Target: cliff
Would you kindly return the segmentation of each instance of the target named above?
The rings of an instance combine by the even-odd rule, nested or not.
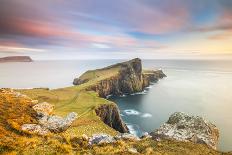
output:
[[[118,96],[124,94],[131,94],[137,92],[143,91],[145,87],[149,86],[150,82],[156,82],[157,80],[166,76],[161,70],[157,70],[143,71],[142,68],[141,59],[137,58],[126,62],[120,63],[100,69],[95,70],[91,70],[86,72],[78,78],[74,79],[73,84],[76,85],[83,85],[83,88],[84,86],[86,90],[92,90],[98,92],[99,96],[104,97],[108,96],[109,95],[113,95]]]
[[[103,122],[109,126],[122,133],[126,133],[130,131],[128,129],[127,127],[123,121],[122,121],[118,108],[116,104],[102,104],[104,105],[99,105],[95,110],[96,114],[100,117]]]
[[[6,57],[0,58],[0,63],[9,62],[32,62],[33,60],[28,56],[8,56],[10,57]]]

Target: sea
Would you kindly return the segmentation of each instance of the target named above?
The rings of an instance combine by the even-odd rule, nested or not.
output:
[[[130,132],[139,136],[145,132],[149,132],[153,131],[163,123],[167,121],[170,115],[175,112],[184,112],[188,114],[201,116],[215,124],[220,129],[220,138],[218,146],[219,150],[224,151],[232,151],[232,66],[232,60],[143,60],[143,69],[162,69],[167,76],[156,83],[153,83],[142,92],[126,96],[114,97],[108,98],[117,104],[120,110],[121,118],[125,121],[129,128]],[[40,87],[53,89],[71,86],[74,78],[79,76],[87,70],[99,68],[123,61],[125,60],[55,60],[53,61],[40,61],[28,62],[0,63],[0,88],[40,88]]]

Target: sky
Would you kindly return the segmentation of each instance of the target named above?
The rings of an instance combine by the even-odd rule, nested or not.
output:
[[[232,59],[232,0],[41,0],[37,1],[27,0],[0,0],[0,57],[18,55],[28,55],[35,59],[41,60],[58,59],[127,59],[135,57],[139,57],[145,59]]]

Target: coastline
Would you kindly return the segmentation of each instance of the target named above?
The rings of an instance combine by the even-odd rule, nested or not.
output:
[[[115,105],[115,103],[109,101],[103,98],[99,97],[99,95],[91,90],[86,90],[87,87],[80,85],[81,86],[76,86],[64,88],[48,90],[46,89],[27,89],[17,90],[17,91],[39,101],[40,102],[47,102],[51,103],[55,105],[55,113],[59,115],[65,115],[68,111],[76,109],[76,112],[81,115],[81,118],[77,119],[77,121],[64,133],[70,136],[71,132],[73,137],[74,135],[79,136],[86,134],[90,136],[94,133],[104,132],[114,136],[118,133],[110,127],[111,123],[108,124],[106,122],[110,122],[112,121],[116,115],[110,115],[113,119],[110,119],[104,123],[103,123],[106,117],[104,116],[109,116],[109,114],[116,113],[120,114],[117,111],[111,109],[107,111],[109,112],[101,111],[102,115],[100,115],[101,121],[99,118],[94,112],[96,106],[99,105],[111,105],[109,104]],[[91,107],[87,113],[82,116],[83,111],[84,113],[87,107]],[[164,145],[171,145],[176,143],[174,140],[169,143]],[[191,145],[189,144],[184,142],[179,145],[186,145],[186,149],[188,149],[187,145]],[[198,145],[194,144],[191,144],[193,146],[199,149]],[[92,122],[95,121],[94,125],[94,129]],[[83,130],[79,127],[84,127]],[[80,94],[77,97],[76,94]],[[118,119],[121,116],[117,116]],[[88,106],[86,105],[88,102]]]

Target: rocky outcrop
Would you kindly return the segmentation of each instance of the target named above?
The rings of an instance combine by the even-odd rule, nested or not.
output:
[[[135,141],[139,141],[140,139],[140,138],[133,134],[127,133],[121,133],[123,134],[116,135],[115,138],[117,140],[122,140],[120,139],[124,140]]]
[[[190,116],[184,113],[178,112],[176,112],[170,116],[168,121],[162,125],[161,126],[160,128],[151,133],[151,136],[155,139],[173,139],[181,141],[189,141],[195,143],[205,144],[210,147],[214,149],[216,149],[219,137],[219,131],[214,124],[213,124],[198,116]]]
[[[129,131],[129,130],[126,125],[122,120],[117,106],[116,104],[104,104],[99,106],[95,109],[95,111],[97,116],[99,116],[104,123],[118,131],[122,133],[130,132]]]
[[[21,127],[21,128],[23,131],[28,133],[31,134],[45,135],[49,133],[49,130],[45,127],[42,126],[38,124],[23,124]]]
[[[106,143],[116,143],[114,142],[121,140],[134,141],[138,141],[142,140],[138,137],[132,134],[126,133],[121,134],[114,136],[114,137],[104,133],[100,133],[98,134],[94,134],[90,137],[87,137],[87,139],[85,134],[83,139],[86,139],[88,141],[89,145],[99,144]]]
[[[57,133],[62,132],[68,129],[71,125],[73,121],[77,118],[77,114],[74,112],[69,113],[65,118],[58,116],[54,115],[48,116],[50,115],[45,115],[39,118],[39,124],[43,127],[44,127],[50,131],[53,132]]]
[[[149,86],[151,82],[157,82],[158,80],[163,78],[167,76],[162,72],[164,71],[160,70],[154,70],[156,71],[152,70],[145,70],[147,71],[143,71],[143,87],[145,87]]]
[[[32,62],[33,60],[28,56],[8,56],[10,57],[6,57],[0,58],[0,63],[7,62]]]
[[[78,85],[89,82],[94,80],[95,82],[96,83],[90,85],[85,89],[89,90],[93,90],[97,92],[98,92],[99,96],[104,97],[108,96],[109,95],[113,95],[117,96],[125,94],[130,94],[141,91],[151,83],[149,82],[156,82],[157,80],[166,76],[161,70],[149,71],[147,71],[143,73],[142,68],[141,60],[137,57],[136,59],[110,66],[102,69],[98,69],[93,71],[88,71],[78,78],[74,79],[73,83],[74,85]],[[101,78],[100,75],[103,73],[105,78]],[[94,76],[89,76],[91,75],[96,75]],[[108,75],[110,76],[105,76]]]
[[[33,106],[33,108],[38,114],[39,115],[48,115],[52,114],[54,107],[54,105],[52,105],[46,102],[42,102],[44,103],[40,103]]]
[[[89,145],[99,144],[106,143],[111,143],[115,142],[114,136],[113,138],[112,136],[105,134],[94,134],[89,140]]]
[[[42,102],[44,103],[40,103],[33,106],[33,108],[36,112],[37,114],[36,119],[37,117],[38,124],[23,124],[21,127],[22,130],[31,134],[45,135],[49,133],[49,132],[53,132],[57,133],[62,132],[68,129],[71,125],[73,121],[77,118],[77,114],[74,112],[69,113],[65,118],[59,117],[61,116],[51,115],[53,111],[54,107],[54,106],[46,102]]]

